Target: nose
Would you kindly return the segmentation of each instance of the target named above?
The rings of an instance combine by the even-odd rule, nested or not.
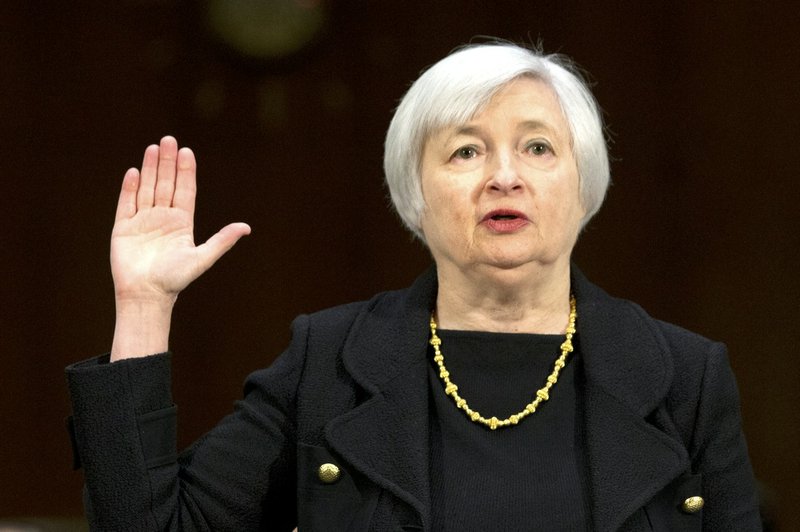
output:
[[[523,189],[523,183],[514,158],[512,155],[505,153],[498,153],[494,158],[493,164],[489,167],[490,174],[486,185],[489,190],[506,194]]]

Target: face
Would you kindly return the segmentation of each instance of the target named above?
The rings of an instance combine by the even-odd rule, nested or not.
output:
[[[585,212],[580,202],[577,166],[572,156],[570,131],[554,93],[544,82],[531,78],[520,78],[507,85],[495,95],[484,110],[463,126],[444,128],[430,136],[424,146],[421,169],[421,183],[426,206],[421,225],[428,245],[440,271],[453,267],[463,270],[478,270],[488,268],[507,270],[533,265],[567,265]]]

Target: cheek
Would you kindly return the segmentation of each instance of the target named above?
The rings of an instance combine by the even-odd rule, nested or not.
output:
[[[560,207],[560,216],[565,220],[570,220],[574,218],[581,219],[585,213],[580,196],[579,180],[577,176],[577,170],[569,170],[562,178],[561,185],[556,192],[554,198]]]
[[[560,217],[558,222],[565,234],[577,233],[580,226],[580,221],[583,216],[583,210],[579,202],[569,202],[565,201],[562,205],[561,212],[557,215]]]
[[[423,215],[421,226],[429,244],[451,247],[464,240],[466,234],[469,230],[468,223],[472,219],[466,203],[455,194],[445,191],[437,190],[430,193],[426,200],[427,209]]]
[[[424,196],[426,207],[426,215],[432,221],[436,220],[439,223],[444,223],[458,214],[458,209],[457,205],[458,199],[458,195],[453,186],[450,185],[448,181],[443,180],[434,186],[429,186]]]

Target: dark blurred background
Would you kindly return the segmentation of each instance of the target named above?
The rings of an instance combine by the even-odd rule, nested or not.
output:
[[[610,129],[613,184],[605,205],[577,244],[576,260],[589,277],[614,294],[638,301],[653,315],[727,342],[740,388],[745,428],[754,467],[770,509],[781,530],[800,530],[800,447],[798,331],[798,184],[800,10],[791,2],[693,2],[462,1],[240,0],[193,2],[142,0],[58,2],[4,0],[0,6],[0,175],[2,181],[0,354],[4,363],[0,384],[0,517],[80,517],[82,473],[73,471],[64,421],[70,410],[62,368],[110,348],[114,314],[107,246],[121,177],[128,167],[139,165],[144,147],[169,133],[196,151],[199,164],[198,241],[230,221],[249,221],[254,232],[181,296],[175,314],[172,342],[181,446],[190,443],[230,410],[249,371],[267,365],[286,346],[293,316],[409,284],[429,263],[428,254],[405,233],[388,208],[381,170],[383,137],[395,104],[423,68],[480,34],[524,42],[542,42],[546,51],[567,53],[589,72]]]

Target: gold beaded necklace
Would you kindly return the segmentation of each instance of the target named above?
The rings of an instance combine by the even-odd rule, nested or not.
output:
[[[561,345],[561,355],[555,360],[553,372],[548,376],[545,386],[536,392],[536,398],[521,411],[502,420],[494,416],[488,419],[484,417],[478,412],[470,408],[466,401],[457,392],[458,386],[450,380],[449,373],[444,364],[444,358],[440,350],[441,340],[436,334],[437,324],[433,312],[431,315],[430,322],[431,338],[429,342],[434,348],[434,360],[437,364],[439,369],[439,375],[445,386],[445,393],[452,397],[457,407],[462,410],[473,422],[483,424],[492,430],[518,424],[522,419],[535,412],[541,403],[549,399],[549,391],[557,381],[560,371],[565,366],[567,354],[573,351],[572,340],[573,335],[576,331],[575,327],[576,315],[576,298],[571,294],[570,299],[570,311],[568,325],[566,329],[566,339]]]

